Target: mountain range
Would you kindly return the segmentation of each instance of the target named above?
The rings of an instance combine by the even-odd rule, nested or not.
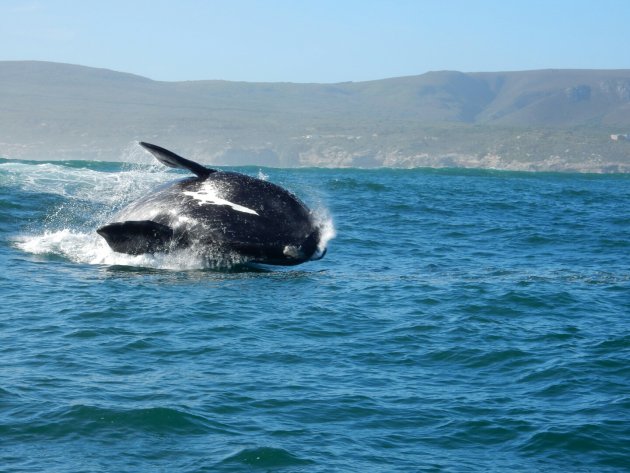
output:
[[[131,74],[68,64],[31,61],[4,61],[0,63],[0,156],[21,159],[76,159],[127,160],[132,144],[138,140],[154,142],[203,163],[220,165],[409,167],[418,166],[454,166],[533,170],[565,170],[630,172],[630,141],[624,139],[630,130],[630,70],[553,70],[467,73],[452,71],[430,72],[422,75],[361,82],[318,84],[230,82],[217,80],[162,82]]]

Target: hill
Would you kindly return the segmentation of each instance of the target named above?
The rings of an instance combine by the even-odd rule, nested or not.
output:
[[[323,84],[257,83],[214,81],[161,82],[130,74],[73,65],[30,61],[0,62],[0,156],[29,159],[125,159],[125,151],[134,140],[153,141],[201,162],[219,164],[252,164],[276,166],[455,166],[553,170],[630,171],[630,142],[612,141],[610,135],[630,131],[630,70],[552,70],[513,72],[466,73],[450,71],[432,72],[416,76],[355,83]]]

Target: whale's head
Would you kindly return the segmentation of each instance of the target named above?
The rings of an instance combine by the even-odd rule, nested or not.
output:
[[[282,252],[285,262],[284,264],[289,265],[299,264],[308,261],[315,261],[323,258],[326,253],[326,248],[321,246],[322,243],[321,238],[322,233],[318,227],[298,246],[296,245],[285,245]]]

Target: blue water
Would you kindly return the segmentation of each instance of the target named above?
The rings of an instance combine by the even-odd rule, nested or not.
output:
[[[242,168],[291,189],[328,220],[331,240],[326,258],[293,268],[270,271],[216,266],[187,255],[135,257],[113,254],[93,231],[125,204],[179,174],[155,166],[80,162],[25,162],[0,160],[0,470],[4,472],[377,472],[630,471],[630,175],[537,174],[456,170],[289,170]]]

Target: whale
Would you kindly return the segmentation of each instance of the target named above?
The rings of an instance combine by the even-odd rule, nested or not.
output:
[[[272,265],[290,266],[321,259],[326,253],[321,226],[316,215],[295,195],[277,184],[241,173],[208,168],[154,144],[139,141],[139,144],[165,166],[190,171],[191,176],[163,184],[148,195],[130,204],[117,214],[116,220],[101,227],[96,230],[114,252],[136,255],[172,252],[176,250],[189,249],[209,258],[229,256],[239,262]]]

